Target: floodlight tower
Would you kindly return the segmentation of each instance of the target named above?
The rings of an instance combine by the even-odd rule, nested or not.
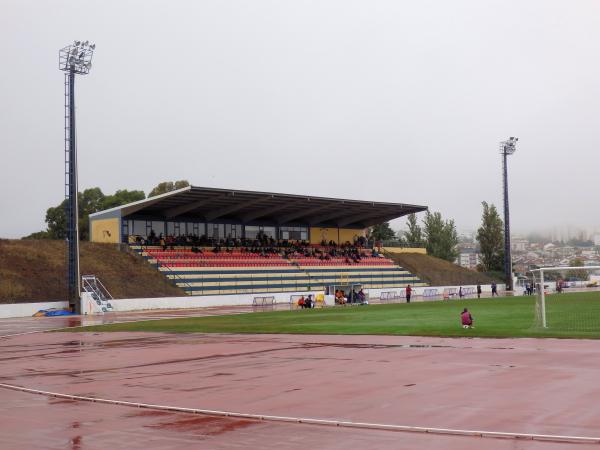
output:
[[[74,41],[74,43],[59,50],[59,69],[65,72],[64,92],[65,100],[65,123],[64,128],[65,150],[65,185],[66,213],[66,237],[68,244],[67,260],[68,282],[68,301],[73,312],[80,313],[79,241],[78,222],[78,186],[75,118],[75,75],[87,75],[91,69],[93,53],[95,48],[95,44],[91,44],[87,41]]]
[[[509,292],[513,290],[512,258],[511,253],[510,224],[509,208],[508,185],[508,179],[507,156],[515,153],[516,149],[516,144],[519,138],[511,137],[509,139],[500,143],[500,150],[503,160],[503,187],[504,209],[504,241],[505,245],[504,264],[504,268],[506,280],[506,288]]]

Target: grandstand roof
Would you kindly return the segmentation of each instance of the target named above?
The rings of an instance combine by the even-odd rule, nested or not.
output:
[[[89,215],[93,219],[98,219],[104,216],[117,214],[123,217],[134,215],[172,220],[183,219],[201,219],[207,222],[240,221],[245,224],[256,221],[276,223],[280,225],[296,223],[300,223],[312,226],[323,225],[353,228],[370,226],[410,214],[426,210],[426,206],[393,203],[329,198],[304,195],[297,195],[189,186],[184,188]]]

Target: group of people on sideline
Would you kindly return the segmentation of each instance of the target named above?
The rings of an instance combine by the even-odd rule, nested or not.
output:
[[[302,309],[310,309],[315,307],[315,303],[312,297],[312,295],[308,295],[307,297],[301,296],[299,300],[298,301],[298,306]]]
[[[335,304],[340,305],[344,305],[349,302],[354,303],[364,304],[368,304],[368,299],[362,288],[358,292],[354,290],[347,295],[344,290],[336,290],[334,296],[335,300]]]

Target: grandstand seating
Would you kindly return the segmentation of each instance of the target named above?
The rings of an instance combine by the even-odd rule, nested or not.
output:
[[[359,284],[364,288],[381,288],[402,287],[407,285],[420,286],[425,285],[417,277],[395,264],[387,258],[375,257],[366,252],[367,256],[356,262],[343,257],[334,257],[324,260],[314,257],[302,257],[286,259],[279,254],[270,254],[263,256],[237,249],[233,252],[224,252],[214,253],[209,249],[199,252],[192,252],[190,248],[176,248],[172,250],[164,250],[159,247],[143,247],[132,245],[132,249],[138,252],[166,276],[190,295],[207,295],[314,291],[323,290],[326,286]]]

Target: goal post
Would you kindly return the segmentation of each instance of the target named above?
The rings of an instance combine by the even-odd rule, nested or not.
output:
[[[600,330],[600,318],[595,314],[590,315],[590,311],[600,310],[600,297],[592,304],[589,300],[584,300],[589,308],[579,309],[583,305],[574,300],[564,304],[560,299],[560,294],[567,292],[600,292],[600,266],[572,266],[568,267],[544,267],[530,271],[532,275],[531,287],[535,292],[536,297],[535,308],[535,327],[547,329],[551,328],[578,331],[585,331]],[[547,298],[552,293],[552,299]]]

